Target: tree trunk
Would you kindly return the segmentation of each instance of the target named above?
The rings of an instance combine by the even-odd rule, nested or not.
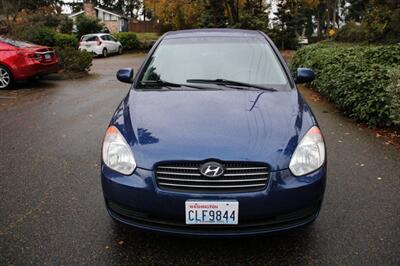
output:
[[[336,18],[338,17],[336,16],[337,10],[337,2],[336,0],[332,0],[332,25],[335,27],[339,26],[337,24]]]
[[[238,0],[225,0],[224,2],[226,10],[227,10],[228,15],[230,22],[232,25],[237,23],[239,22],[238,9]]]
[[[322,38],[322,26],[321,15],[319,11],[317,14],[317,32],[318,40],[321,40]]]

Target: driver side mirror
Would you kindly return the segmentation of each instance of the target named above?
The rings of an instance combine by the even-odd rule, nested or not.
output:
[[[118,71],[116,75],[117,79],[122,82],[127,83],[133,84],[133,80],[134,72],[132,68],[124,68],[119,70]]]
[[[307,83],[312,82],[315,78],[315,74],[313,70],[308,68],[299,68],[298,67],[297,72],[295,79],[295,83],[298,84]]]

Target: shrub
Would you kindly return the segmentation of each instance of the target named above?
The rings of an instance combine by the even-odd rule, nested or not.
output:
[[[336,37],[334,38],[338,41],[345,42],[366,42],[367,40],[367,30],[364,25],[356,23],[357,22],[349,22],[341,28],[339,30]]]
[[[91,54],[87,52],[83,51],[80,51],[70,47],[61,48],[57,47],[56,52],[59,57],[60,62],[60,66],[64,69],[65,72],[79,73],[80,72],[89,72],[92,65],[92,62],[93,58]]]
[[[149,41],[154,42],[158,40],[159,38],[159,34],[152,32],[145,32],[143,33],[135,33],[139,41],[140,42],[144,42]]]
[[[397,68],[390,71],[390,80],[389,84],[386,89],[388,94],[394,96],[389,99],[390,101],[389,107],[390,117],[393,121],[394,124],[400,125],[400,69]]]
[[[72,35],[68,34],[66,34],[58,33],[54,35],[54,45],[57,47],[63,48],[67,47],[76,48],[78,43],[78,41],[76,37]]]
[[[140,49],[143,50],[150,50],[154,44],[155,44],[159,37],[160,36],[156,33],[146,32],[148,33],[135,33],[138,39],[140,45]]]
[[[63,47],[77,47],[77,40],[74,35],[66,34],[59,33],[51,28],[43,26],[40,27],[28,26],[25,25],[14,29],[12,36],[16,39],[22,40],[41,45],[53,47],[57,46],[62,48]]]
[[[353,46],[338,44],[334,45],[330,44],[316,44],[308,46],[297,51],[292,63],[293,71],[299,67],[311,67],[316,73],[317,79],[309,85],[313,88],[320,92],[331,100],[348,115],[357,120],[368,123],[371,126],[387,126],[400,125],[399,112],[400,94],[399,90],[400,74],[398,68],[400,64],[400,45],[375,46],[359,45]]]
[[[140,50],[148,51],[149,50],[153,47],[156,42],[157,41],[153,41],[149,40],[150,41],[146,41],[140,42]]]
[[[61,33],[70,34],[72,32],[73,28],[73,20],[65,16],[61,21],[59,27],[59,29]]]
[[[26,29],[24,33],[25,37],[26,38],[20,38],[22,39],[34,43],[47,46],[54,46],[54,42],[55,36],[57,32],[51,28],[43,26],[41,27],[30,27]]]
[[[135,33],[131,32],[122,32],[118,33],[115,33],[114,36],[120,41],[122,45],[125,50],[130,50],[139,49],[140,47],[140,43]]]
[[[93,18],[85,15],[81,15],[77,17],[76,21],[76,25],[79,37],[80,36],[87,34],[96,33],[100,32],[103,28],[103,24],[102,26],[97,18]]]

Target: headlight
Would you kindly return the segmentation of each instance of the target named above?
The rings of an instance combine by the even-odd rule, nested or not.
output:
[[[118,172],[123,174],[128,175],[132,174],[136,167],[136,164],[131,148],[117,128],[115,126],[111,126],[107,129],[103,144],[102,153],[103,162],[110,168]]]
[[[315,126],[308,131],[296,148],[292,156],[289,166],[289,168],[295,176],[300,176],[305,175],[312,172],[316,170],[322,166],[325,160],[325,146],[323,138],[320,129]]]

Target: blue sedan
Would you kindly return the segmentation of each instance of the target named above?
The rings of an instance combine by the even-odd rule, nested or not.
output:
[[[265,234],[299,227],[313,222],[318,216],[324,195],[326,180],[326,152],[324,140],[313,113],[296,88],[296,83],[311,82],[315,77],[311,69],[299,68],[294,79],[274,43],[263,33],[258,31],[219,29],[206,29],[168,32],[159,39],[135,76],[132,69],[120,69],[116,75],[120,81],[132,84],[130,90],[115,112],[105,135],[102,151],[101,177],[106,207],[110,215],[116,222],[147,230],[180,235],[201,236],[237,236]]]

